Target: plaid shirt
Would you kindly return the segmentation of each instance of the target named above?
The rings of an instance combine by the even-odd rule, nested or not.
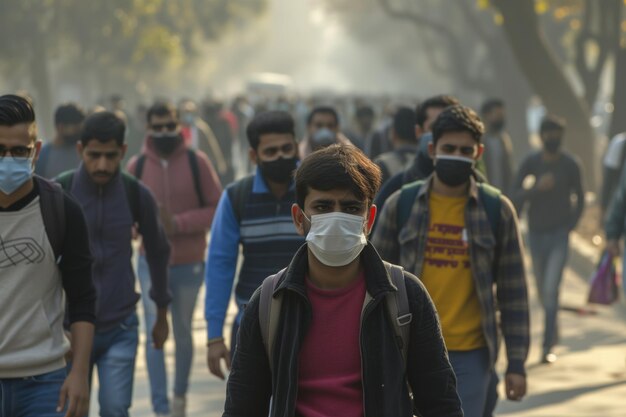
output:
[[[470,186],[469,196],[465,211],[465,223],[468,235],[471,270],[482,312],[482,327],[489,351],[491,361],[495,364],[499,348],[499,338],[496,315],[496,304],[499,308],[502,333],[505,341],[508,363],[507,373],[525,374],[524,364],[527,357],[529,346],[529,320],[527,291],[522,242],[519,232],[517,216],[512,204],[506,197],[501,196],[501,212],[497,239],[493,234],[486,212],[480,199],[476,182],[472,178]],[[419,277],[422,271],[429,227],[429,195],[432,185],[432,175],[419,191],[406,223],[398,232],[397,227],[397,208],[401,190],[389,197],[382,211],[371,241],[384,260],[403,266],[409,271]]]

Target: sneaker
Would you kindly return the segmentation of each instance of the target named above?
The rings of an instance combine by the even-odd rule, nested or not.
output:
[[[551,364],[557,361],[557,356],[553,353],[546,353],[548,354],[544,354],[541,360],[541,363],[544,364]]]
[[[172,402],[172,417],[186,417],[186,399],[185,397],[177,396],[175,395]]]

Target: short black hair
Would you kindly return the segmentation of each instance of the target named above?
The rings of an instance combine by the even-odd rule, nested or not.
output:
[[[150,106],[147,111],[146,118],[147,123],[149,124],[152,116],[165,116],[172,115],[176,118],[178,118],[178,110],[176,106],[169,102],[163,101],[157,101]]]
[[[381,183],[381,169],[356,147],[351,145],[341,145],[337,144],[326,147],[314,152],[304,159],[295,173],[296,201],[300,208],[304,209],[305,200],[310,189],[325,191],[338,189],[351,191],[356,197],[371,205]]]
[[[289,113],[282,111],[267,111],[256,114],[249,124],[246,131],[248,141],[251,148],[257,151],[260,141],[262,135],[275,133],[280,134],[291,134],[295,142],[295,125],[294,120]]]
[[[70,125],[79,124],[83,122],[86,116],[84,110],[79,106],[75,103],[66,103],[57,107],[54,115],[54,119],[55,125],[61,125],[59,124]]]
[[[416,106],[416,116],[415,120],[416,124],[423,128],[425,122],[427,118],[427,113],[428,109],[433,108],[445,108],[454,105],[460,104],[459,100],[452,96],[448,95],[439,95],[428,98],[424,101]]]
[[[394,116],[393,123],[393,127],[395,132],[398,137],[407,142],[417,143],[415,128],[415,111],[408,107],[399,107]]]
[[[28,99],[21,96],[10,94],[0,96],[0,125],[5,126],[12,126],[25,123],[28,124],[36,122],[35,115],[32,103]]]
[[[495,109],[500,108],[504,108],[505,104],[503,100],[496,98],[490,98],[483,103],[481,107],[481,115],[485,116],[486,115]]]
[[[311,124],[313,119],[316,114],[329,114],[333,116],[338,127],[340,125],[340,121],[338,113],[334,107],[330,106],[317,106],[310,112],[307,118],[307,125]]]
[[[447,108],[439,115],[433,124],[432,130],[433,138],[433,142],[436,146],[437,141],[445,134],[451,132],[468,132],[479,144],[484,133],[484,126],[480,118],[475,111],[468,107],[461,105],[455,105]]]
[[[92,139],[104,143],[108,142],[113,139],[120,146],[124,144],[126,127],[125,122],[113,112],[109,111],[101,111],[92,114],[86,118],[85,122],[84,122],[80,140],[83,146],[87,146]]]
[[[542,120],[540,126],[540,133],[544,133],[550,131],[556,131],[563,132],[566,127],[566,123],[564,119],[555,115],[546,115]]]

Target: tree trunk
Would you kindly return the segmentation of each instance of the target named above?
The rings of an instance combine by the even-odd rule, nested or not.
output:
[[[592,190],[597,189],[595,166],[597,158],[595,143],[595,136],[589,122],[590,114],[589,110],[580,98],[575,93],[565,76],[543,36],[534,9],[534,1],[528,0],[496,0],[496,4],[504,19],[503,28],[513,52],[522,71],[525,75],[534,91],[540,96],[548,111],[566,118],[568,125],[565,141],[567,147],[580,157],[587,182]]]
[[[47,50],[45,44],[45,37],[41,34],[35,35],[31,46],[31,51],[29,63],[31,81],[36,93],[34,100],[37,111],[36,115],[38,124],[38,134],[47,141],[51,141],[55,133],[53,125],[53,102],[48,64]]]
[[[616,51],[615,58],[615,80],[613,101],[614,105],[614,110],[611,123],[610,132],[610,137],[622,132],[626,132],[626,46],[623,46]]]

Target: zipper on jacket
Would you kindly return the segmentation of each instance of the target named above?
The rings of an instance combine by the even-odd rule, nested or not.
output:
[[[376,304],[376,300],[372,298],[364,307],[361,317],[359,337],[359,344],[361,359],[360,357],[361,367],[361,378],[363,401],[362,399],[363,411],[363,416],[366,417],[367,413],[365,401],[366,400],[365,385],[365,366],[364,359],[365,355],[363,341],[362,339],[363,335],[363,324],[366,317]]]
[[[164,173],[163,178],[164,193],[162,205],[166,208],[166,210],[170,211],[170,185],[168,172],[169,162],[167,159],[161,159],[161,165],[163,169]]]

